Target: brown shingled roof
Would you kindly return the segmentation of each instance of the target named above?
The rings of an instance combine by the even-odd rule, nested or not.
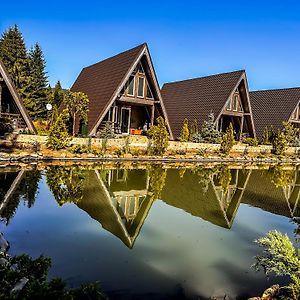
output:
[[[147,45],[145,43],[117,55],[87,67],[82,70],[75,82],[71,88],[71,91],[78,92],[80,91],[86,93],[89,99],[88,126],[89,132],[93,129],[99,119],[103,114],[112,99],[115,92],[123,81],[132,65]]]
[[[206,120],[209,113],[213,112],[216,118],[221,112],[223,107],[239,81],[241,77],[245,72],[244,70],[237,71],[198,78],[164,84],[162,88],[162,95],[174,137],[179,137],[184,118],[188,118],[191,123],[196,118],[200,126],[204,120]]]
[[[276,89],[272,90],[254,91],[250,92],[250,98],[252,106],[253,115],[257,136],[260,140],[262,138],[263,132],[266,126],[270,126],[272,125],[276,128],[280,128],[283,121],[288,121],[290,117],[296,106],[300,100],[300,88],[298,87],[296,88]]]

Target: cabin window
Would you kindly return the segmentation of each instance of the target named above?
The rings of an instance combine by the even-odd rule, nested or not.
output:
[[[144,98],[144,92],[145,78],[141,77],[138,77],[138,91],[137,96],[140,97]]]
[[[233,110],[236,111],[238,110],[238,95],[234,95],[233,102]]]
[[[134,84],[135,86],[134,82],[135,80],[133,79],[135,79],[133,75],[132,75],[129,77],[127,91],[127,95],[134,96]]]
[[[230,99],[227,103],[227,110],[231,110],[232,108],[232,100]]]
[[[152,99],[154,98],[151,90],[148,84],[147,85],[147,90],[146,97]]]
[[[139,63],[137,67],[137,72],[142,73],[140,74],[144,74],[145,73],[143,67],[141,63]]]

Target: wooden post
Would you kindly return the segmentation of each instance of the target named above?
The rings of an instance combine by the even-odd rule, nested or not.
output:
[[[0,114],[2,111],[2,85],[0,80]]]
[[[112,128],[113,132],[115,132],[114,128],[115,126],[115,106],[112,106],[112,110],[111,108],[112,112],[112,118],[111,116]]]
[[[239,141],[241,141],[242,137],[243,129],[244,119],[244,115],[242,115],[241,119],[240,128],[240,132]]]
[[[154,123],[154,117],[155,109],[155,105],[153,104],[151,108],[151,127]]]

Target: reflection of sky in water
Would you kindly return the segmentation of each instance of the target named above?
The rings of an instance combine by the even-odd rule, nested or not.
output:
[[[250,267],[253,262],[253,258],[259,251],[253,240],[275,228],[292,236],[294,226],[287,217],[270,213],[259,208],[252,207],[247,204],[240,204],[231,229],[220,227],[169,204],[161,200],[154,201],[132,250],[125,246],[120,239],[101,227],[98,221],[90,217],[88,213],[71,202],[59,207],[51,194],[43,177],[37,199],[33,207],[29,209],[24,205],[20,204],[14,217],[10,221],[8,227],[3,228],[6,238],[11,242],[11,250],[13,254],[27,253],[35,257],[41,254],[52,257],[53,266],[50,276],[62,276],[72,285],[91,280],[99,280],[106,291],[114,291],[115,298],[125,294],[138,294],[153,293],[150,298],[158,294],[171,294],[183,288],[188,295],[200,295],[207,296],[228,294],[232,296],[250,293],[254,296],[273,283],[273,281],[267,281],[262,273],[256,274]],[[185,182],[184,176],[181,182],[174,182],[184,188]]]

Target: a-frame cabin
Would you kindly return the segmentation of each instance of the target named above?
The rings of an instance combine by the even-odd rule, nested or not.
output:
[[[37,133],[22,100],[18,94],[16,89],[3,63],[0,60],[0,123],[6,123],[10,124],[13,130],[17,131],[21,129],[28,129],[33,133]]]
[[[269,90],[250,91],[250,97],[252,105],[254,121],[257,134],[257,136],[261,141],[265,128],[268,127],[273,126],[275,130],[282,127],[282,122],[288,122],[292,123],[296,127],[300,127],[300,110],[299,106],[300,100],[300,87],[293,88],[277,89]]]
[[[143,130],[148,130],[155,122],[158,116],[162,116],[166,121],[171,139],[172,135],[162,98],[147,44],[143,44],[83,69],[71,88],[71,91],[84,92],[89,97],[88,126],[88,136],[95,136],[99,130],[103,128],[107,122],[111,125],[116,134],[141,134]],[[81,124],[80,120],[76,120],[76,124],[77,134],[82,133],[83,124]]]
[[[162,88],[162,95],[169,118],[170,125],[175,138],[179,138],[184,119],[187,118],[190,124],[196,119],[200,127],[207,118],[210,113],[214,113],[216,127],[220,131],[225,132],[230,123],[232,123],[236,134],[236,139],[239,140],[243,137],[256,137],[249,95],[246,74],[244,70],[220,74],[174,82],[164,84]]]

